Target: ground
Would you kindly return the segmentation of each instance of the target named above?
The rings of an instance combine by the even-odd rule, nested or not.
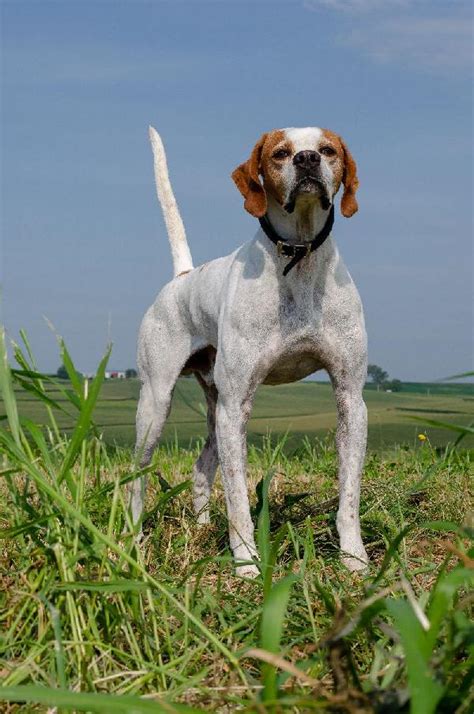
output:
[[[198,528],[192,511],[190,475],[199,445],[185,450],[172,438],[157,451],[150,469],[143,540],[137,549],[125,511],[125,483],[138,475],[131,449],[106,443],[113,429],[91,429],[90,413],[96,396],[90,386],[88,401],[81,397],[81,383],[75,396],[61,402],[71,413],[77,408],[76,429],[65,438],[54,417],[17,392],[20,415],[27,408],[31,421],[17,421],[12,390],[3,378],[5,406],[10,418],[0,430],[1,461],[0,528],[0,671],[5,711],[42,712],[56,705],[59,711],[136,712],[146,711],[287,712],[399,712],[411,710],[417,714],[470,711],[468,674],[473,664],[469,587],[474,556],[469,539],[472,528],[472,451],[446,448],[448,435],[404,418],[432,407],[439,413],[428,415],[467,423],[470,394],[388,394],[366,391],[375,450],[370,448],[364,471],[361,505],[362,533],[370,559],[370,570],[363,576],[349,574],[339,562],[335,521],[337,502],[337,465],[331,428],[334,416],[329,385],[301,384],[263,390],[257,400],[249,456],[249,484],[263,576],[251,581],[236,578],[229,551],[223,493],[218,479],[211,504],[212,524]],[[114,423],[120,410],[129,429],[137,386],[135,382],[105,384],[94,415],[97,424]],[[194,432],[201,422],[198,391],[190,380],[180,382],[171,421]],[[387,443],[395,429],[404,444]],[[270,423],[276,430],[262,438]],[[296,430],[281,438],[290,425]]]

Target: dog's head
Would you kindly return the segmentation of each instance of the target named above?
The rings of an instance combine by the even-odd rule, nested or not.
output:
[[[271,131],[263,135],[256,144],[249,159],[234,170],[232,177],[237,187],[244,197],[246,210],[255,217],[262,217],[267,212],[267,195],[269,194],[289,213],[293,212],[298,203],[319,201],[323,209],[328,210],[342,182],[344,189],[341,202],[341,213],[346,217],[352,216],[358,209],[355,193],[359,185],[355,162],[341,137],[329,130],[312,127],[310,128],[291,128]]]

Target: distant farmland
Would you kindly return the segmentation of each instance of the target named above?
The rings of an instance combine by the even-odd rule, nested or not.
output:
[[[474,419],[474,384],[444,383],[409,383],[403,385],[403,391],[396,393],[377,392],[371,384],[364,391],[369,413],[369,449],[383,451],[398,444],[415,445],[418,433],[426,433],[433,445],[442,446],[457,436],[448,430],[425,426],[412,420],[412,416],[424,417],[449,423],[467,425]],[[331,385],[319,382],[300,382],[276,387],[262,387],[258,390],[249,427],[250,442],[259,443],[262,437],[269,433],[276,438],[288,432],[288,449],[296,448],[304,436],[322,438],[336,426],[336,414]],[[95,420],[108,442],[128,446],[133,444],[135,411],[139,390],[139,380],[111,380],[104,383],[95,414]],[[180,379],[175,390],[172,409],[163,434],[163,441],[176,441],[183,447],[206,434],[204,399],[200,388],[194,379]],[[47,412],[33,397],[19,389],[17,395],[20,414],[38,423],[47,424]],[[66,415],[58,414],[57,419],[62,428],[68,429],[74,421]],[[474,448],[474,438],[467,437],[462,446]],[[52,398],[60,397],[53,388],[49,393]]]

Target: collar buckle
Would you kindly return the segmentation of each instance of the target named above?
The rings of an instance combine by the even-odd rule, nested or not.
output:
[[[276,247],[278,256],[284,256],[292,259],[286,266],[283,271],[284,276],[299,262],[321,246],[330,234],[334,223],[334,205],[331,205],[325,224],[321,230],[313,239],[310,243],[295,245],[281,239],[271,224],[267,215],[260,217],[259,220],[262,230],[269,239]]]

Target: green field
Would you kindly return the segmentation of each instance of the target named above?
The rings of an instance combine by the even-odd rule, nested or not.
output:
[[[396,445],[418,445],[418,433],[426,433],[434,446],[443,446],[457,436],[446,429],[430,427],[415,421],[411,417],[424,417],[455,424],[467,425],[474,419],[474,384],[408,383],[400,393],[377,392],[370,384],[364,392],[369,414],[369,450],[384,451]],[[305,436],[323,438],[336,427],[336,414],[331,385],[308,381],[274,387],[263,386],[258,390],[249,427],[249,439],[251,443],[260,444],[262,436],[269,434],[276,440],[288,432],[287,448],[295,450]],[[110,380],[104,384],[95,413],[95,420],[107,442],[128,446],[133,445],[135,430],[134,423],[139,387],[139,380]],[[194,440],[206,435],[204,401],[201,389],[194,379],[180,379],[175,390],[172,409],[163,434],[163,442],[177,441],[180,446],[187,446]],[[43,406],[28,393],[17,390],[19,413],[39,423],[47,423],[47,415]],[[58,421],[62,428],[71,428],[73,419],[58,413]],[[51,388],[48,394],[66,406],[58,392]],[[464,447],[474,447],[474,438],[469,437],[464,440]]]

